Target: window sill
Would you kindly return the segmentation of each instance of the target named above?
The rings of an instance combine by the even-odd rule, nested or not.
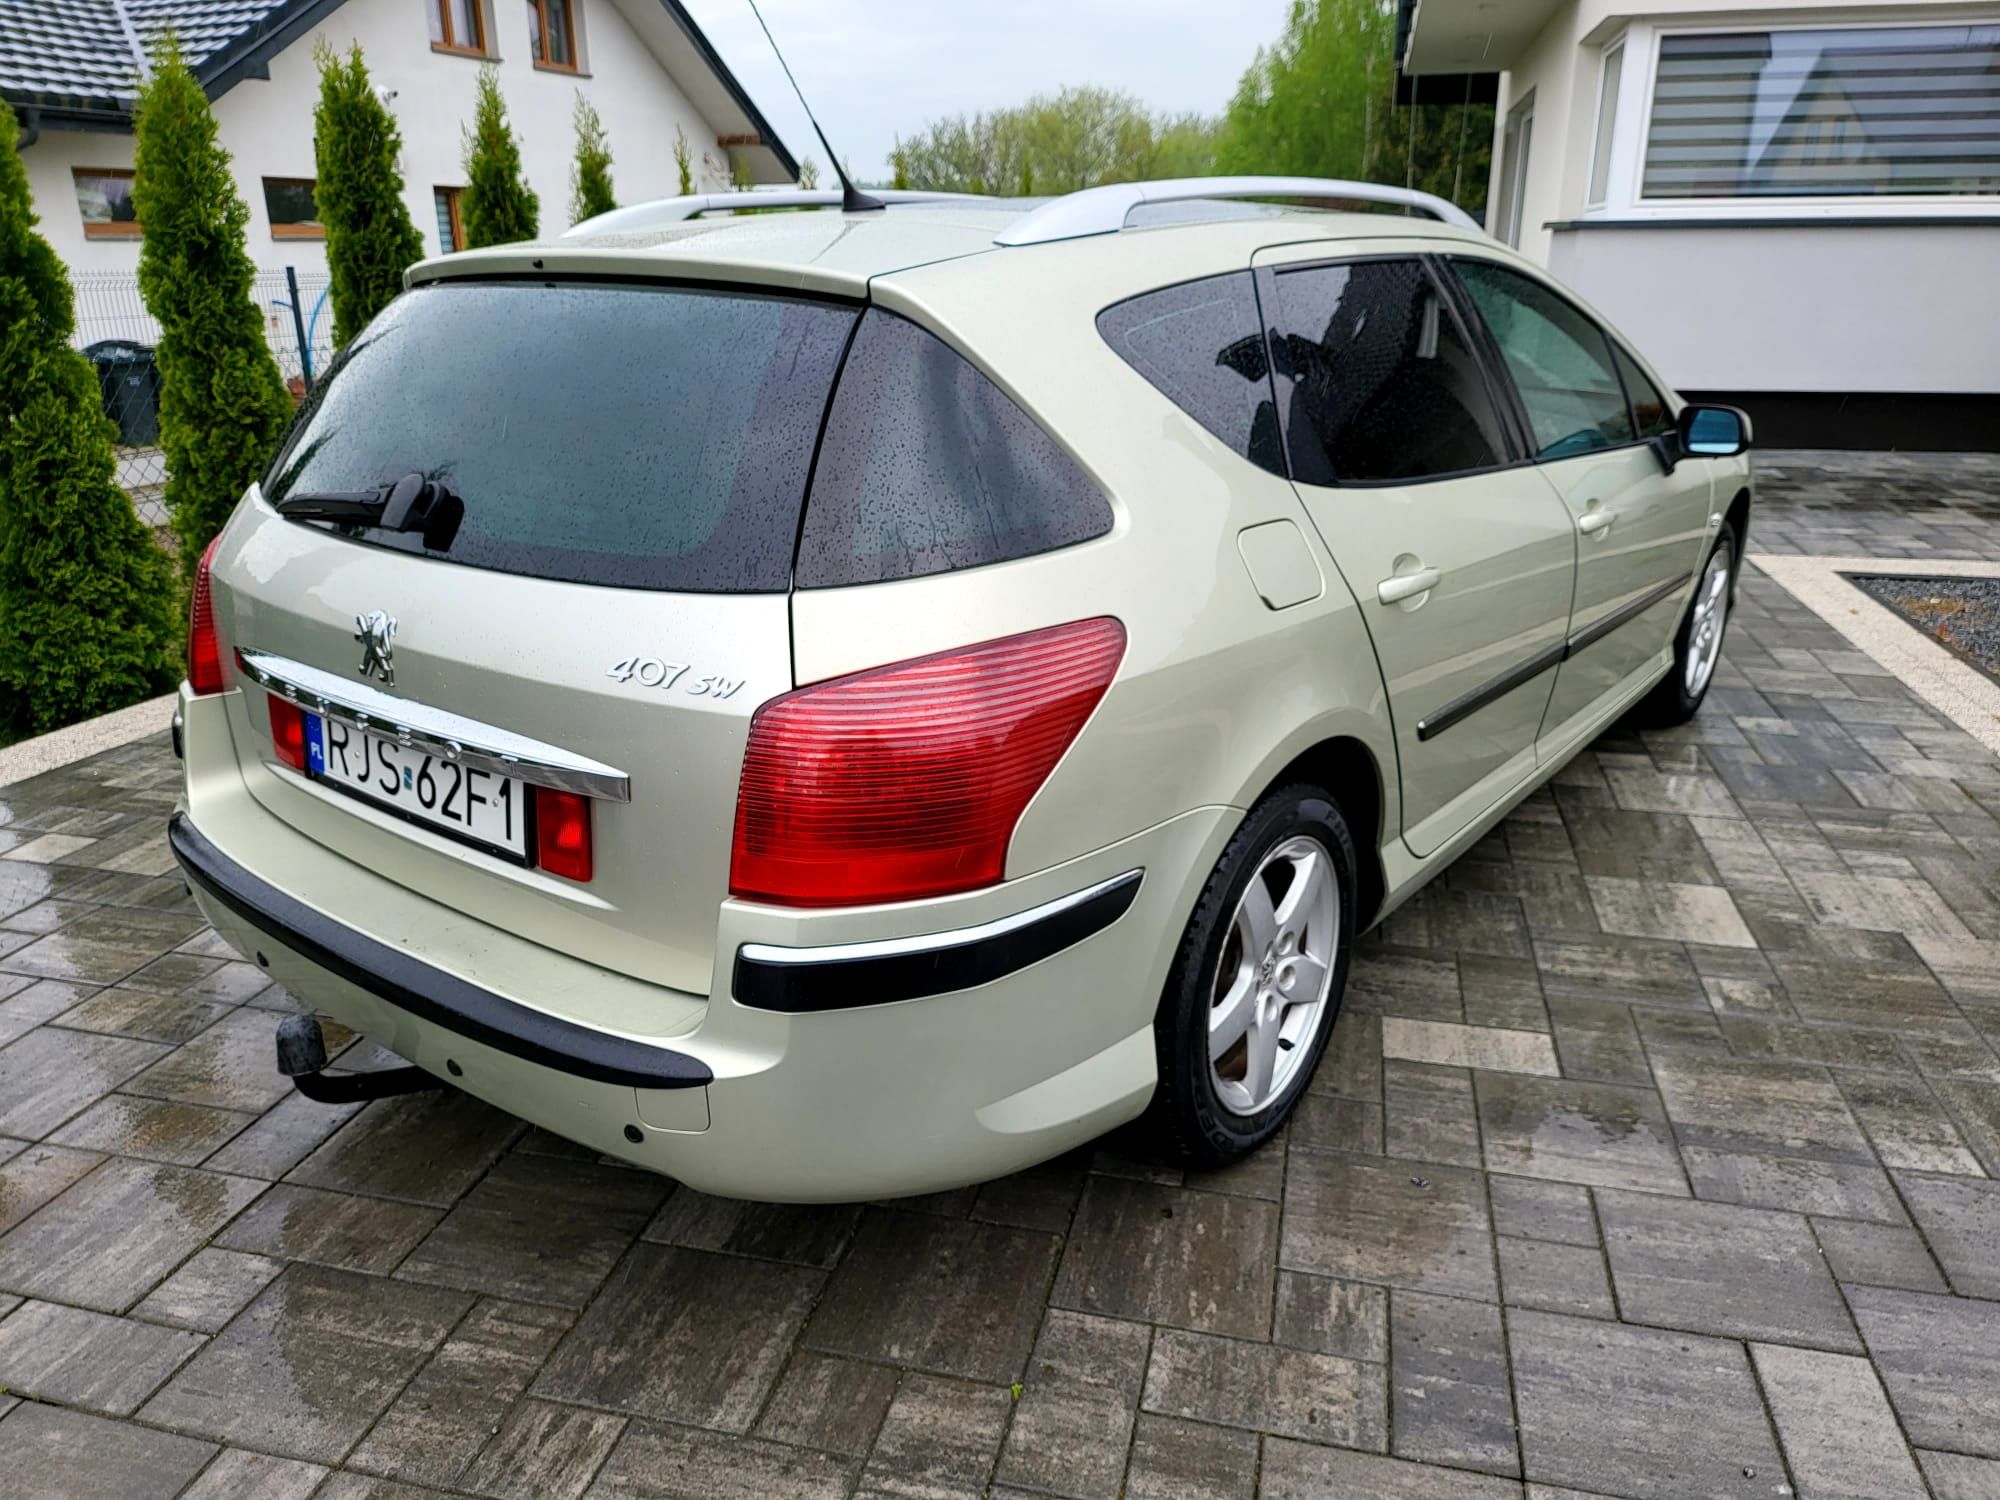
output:
[[[1982,212],[1947,214],[1928,212],[1855,214],[1846,212],[1804,215],[1794,214],[1738,213],[1675,217],[1652,215],[1619,216],[1597,215],[1575,219],[1546,222],[1542,227],[1552,232],[1593,231],[1706,230],[1792,228],[1905,228],[1984,226],[2000,224],[2000,203]]]
[[[532,65],[535,71],[555,73],[573,77],[586,78],[591,76],[589,72],[578,65],[566,65],[535,60]]]
[[[143,228],[136,224],[108,224],[85,222],[83,226],[85,238],[92,240],[139,240],[143,238]]]
[[[276,241],[323,241],[326,237],[324,227],[303,228],[273,225],[271,232],[272,239]]]
[[[432,41],[429,49],[434,53],[442,55],[460,57],[481,61],[500,61],[497,56],[483,50],[463,47]]]

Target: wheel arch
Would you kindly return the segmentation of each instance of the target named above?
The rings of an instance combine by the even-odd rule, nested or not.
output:
[[[1355,929],[1358,933],[1370,926],[1383,906],[1387,883],[1380,850],[1389,832],[1386,819],[1391,810],[1392,784],[1385,780],[1380,759],[1365,741],[1351,734],[1334,734],[1301,748],[1266,777],[1245,803],[1251,806],[1277,787],[1300,779],[1324,786],[1333,794],[1356,834],[1358,901]]]
[[[1732,567],[1730,594],[1730,605],[1734,605],[1736,587],[1748,549],[1749,523],[1751,504],[1751,493],[1747,484],[1737,490],[1725,511],[1725,523],[1731,528],[1736,540],[1736,555]]]

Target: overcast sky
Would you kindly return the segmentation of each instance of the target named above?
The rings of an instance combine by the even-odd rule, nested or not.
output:
[[[898,134],[913,135],[937,117],[1005,106],[1068,84],[1094,84],[1127,90],[1157,111],[1220,113],[1259,45],[1277,37],[1290,0],[973,0],[759,0],[762,11],[833,145],[863,180],[887,180],[888,154]],[[685,5],[794,153],[827,164],[745,0],[684,0]]]

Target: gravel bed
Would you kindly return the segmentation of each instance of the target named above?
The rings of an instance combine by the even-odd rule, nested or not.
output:
[[[2000,577],[1907,577],[1877,575],[1852,577],[1854,584],[1988,676],[2000,681]]]

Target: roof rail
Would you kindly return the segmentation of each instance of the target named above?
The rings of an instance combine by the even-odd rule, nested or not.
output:
[[[1207,199],[1278,198],[1333,198],[1384,203],[1417,210],[1448,224],[1477,231],[1483,227],[1457,206],[1432,194],[1387,185],[1348,180],[1277,176],[1243,176],[1176,179],[1113,184],[1073,192],[1026,213],[994,240],[1000,246],[1020,246],[1121,231],[1132,210],[1144,204]]]
[[[787,189],[734,191],[665,198],[616,209],[583,221],[563,233],[562,238],[618,232],[686,220],[706,212],[751,209],[839,206],[843,201],[841,189]],[[979,195],[921,190],[870,190],[872,196],[889,205],[938,201],[989,201]]]

